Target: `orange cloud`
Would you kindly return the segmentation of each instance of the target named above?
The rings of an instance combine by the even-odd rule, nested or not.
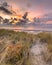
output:
[[[38,17],[36,18],[41,17],[41,14],[38,13],[38,11],[34,12],[30,12],[28,16],[28,18],[31,18]]]
[[[31,18],[38,17],[36,18],[41,17],[42,14],[44,14],[44,8],[42,4],[38,6],[36,7],[38,8],[31,10],[33,11],[29,11],[28,17],[31,21],[33,19]],[[17,18],[21,18],[24,13],[25,12],[22,12],[21,8],[19,7],[21,6],[19,6],[12,1],[10,1],[10,6],[12,6],[12,10],[16,12],[16,15],[12,15],[13,19],[14,17]]]

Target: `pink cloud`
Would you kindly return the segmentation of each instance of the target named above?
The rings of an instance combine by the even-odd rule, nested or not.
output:
[[[49,21],[45,24],[52,24],[52,21]]]

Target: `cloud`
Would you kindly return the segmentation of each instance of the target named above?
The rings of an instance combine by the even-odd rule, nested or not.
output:
[[[52,0],[0,0],[0,1],[4,2],[2,1],[6,1],[9,5],[12,5],[12,9],[18,14],[21,14],[22,12],[22,14],[27,11],[31,12],[30,13],[29,12],[30,16],[35,17],[33,16],[38,17],[44,15],[44,14],[52,12]]]
[[[46,13],[48,14],[44,14],[40,19],[41,21],[48,24],[52,24],[52,13]]]
[[[44,14],[43,17],[46,18],[52,18],[52,12],[50,13]]]
[[[7,9],[3,7],[0,7],[0,10],[4,11],[4,13],[12,15],[11,14],[13,13]]]

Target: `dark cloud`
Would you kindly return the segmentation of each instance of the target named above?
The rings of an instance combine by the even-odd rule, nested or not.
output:
[[[0,11],[3,11],[4,13],[9,15],[16,14],[16,12],[12,10],[12,6],[8,5],[8,3],[7,2],[3,2],[0,6]],[[9,8],[10,8],[10,9],[9,10]]]
[[[12,12],[7,9],[3,7],[0,7],[0,10],[4,11],[6,14],[12,14]]]
[[[8,4],[12,5],[14,8],[16,6],[17,9],[19,6],[20,10],[21,11],[29,11],[35,13],[34,16],[36,13],[41,15],[42,13],[42,15],[48,13],[52,12],[52,0],[0,0],[0,2],[4,2],[4,1],[8,2]]]

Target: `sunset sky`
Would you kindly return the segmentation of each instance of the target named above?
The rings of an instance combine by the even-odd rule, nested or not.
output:
[[[18,14],[24,14],[25,12],[29,12],[29,13],[28,17],[32,17],[31,18],[35,17],[39,17],[43,18],[46,17],[51,19],[52,21],[52,0],[0,0],[0,4],[4,2],[8,2],[9,5],[13,7],[11,8]]]

